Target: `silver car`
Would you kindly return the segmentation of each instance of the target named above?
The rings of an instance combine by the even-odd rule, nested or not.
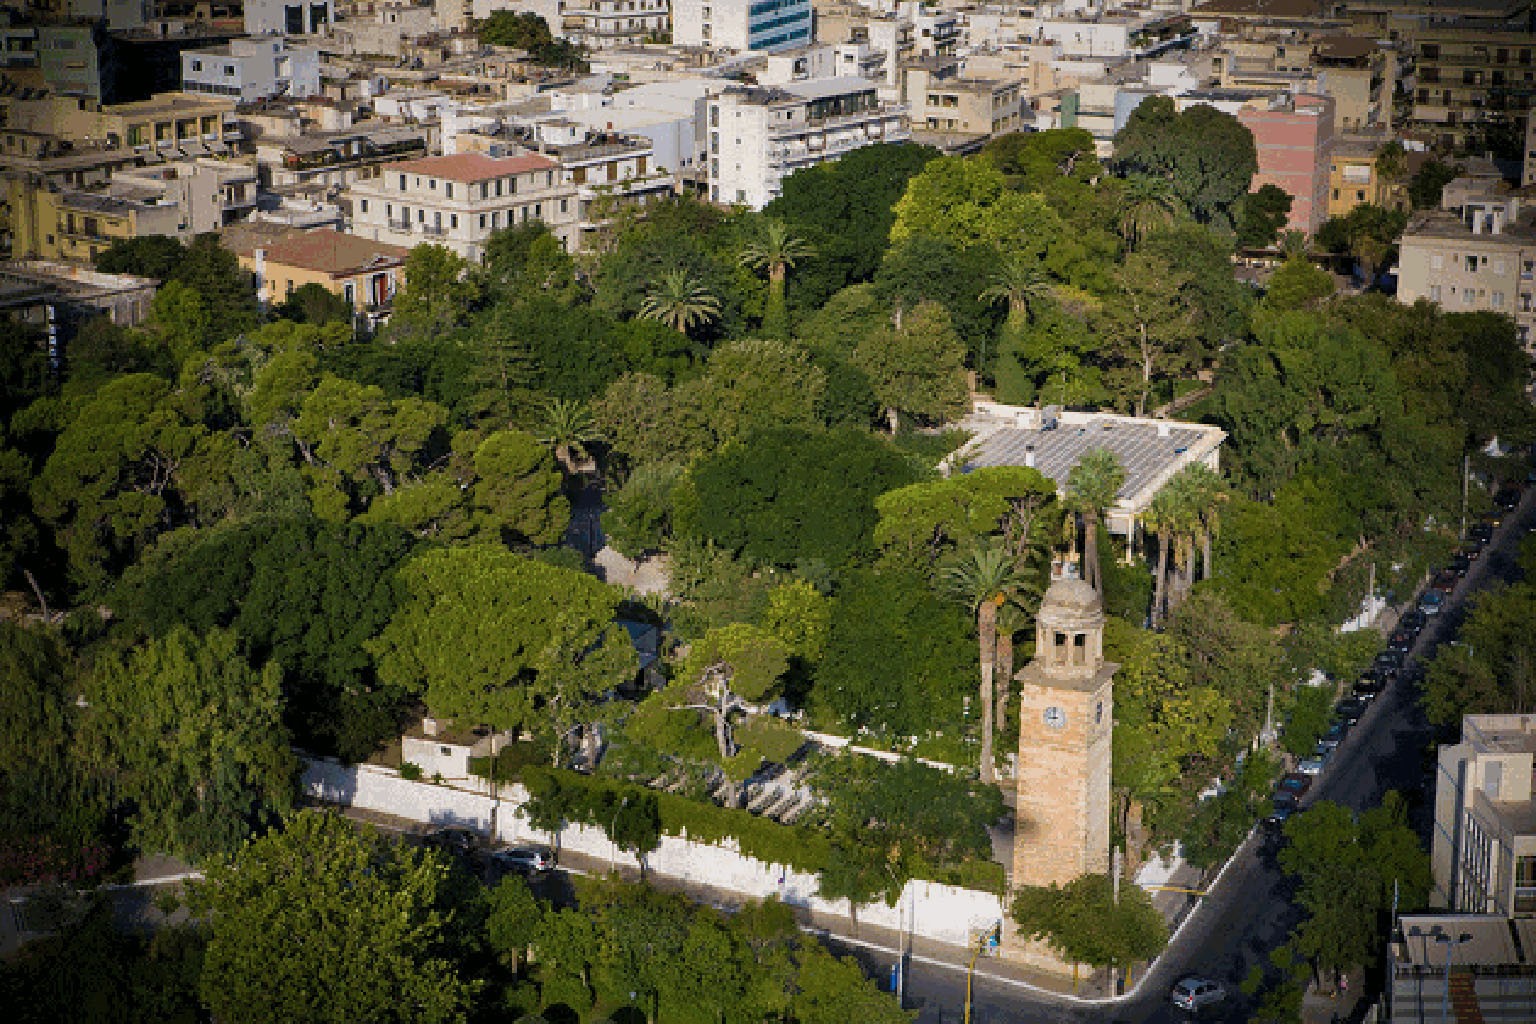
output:
[[[540,846],[518,846],[496,850],[490,854],[490,860],[502,873],[514,873],[526,876],[541,875],[551,870],[555,864],[553,852],[549,848]]]
[[[1192,1014],[1199,1014],[1208,1008],[1216,1006],[1225,1000],[1227,995],[1226,990],[1218,982],[1189,975],[1176,983],[1170,993],[1170,1001],[1174,1007]]]

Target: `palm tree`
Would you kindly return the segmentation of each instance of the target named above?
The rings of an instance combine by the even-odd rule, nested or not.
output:
[[[1154,592],[1150,618],[1152,627],[1156,630],[1160,625],[1164,616],[1166,601],[1166,588],[1171,534],[1175,519],[1173,504],[1175,497],[1164,489],[1157,493],[1142,516],[1143,527],[1157,538],[1158,558],[1154,578]]]
[[[1126,178],[1121,200],[1120,234],[1130,249],[1134,249],[1156,227],[1171,224],[1179,213],[1180,204],[1169,182],[1162,178],[1148,175],[1132,175]]]
[[[599,439],[590,409],[583,402],[553,398],[545,407],[544,429],[541,442],[552,447],[556,458],[568,476],[574,476],[578,471],[577,462],[588,459],[587,444]]]
[[[997,644],[997,620],[999,608],[1006,604],[1011,596],[1029,587],[1031,582],[1019,569],[1012,553],[1000,542],[974,546],[969,552],[940,571],[939,582],[944,589],[967,604],[976,612],[980,658],[980,707],[982,716],[980,762],[981,781],[989,784],[995,781],[993,744],[995,703],[994,666]]]
[[[787,272],[795,267],[797,262],[814,256],[817,250],[803,239],[791,235],[788,228],[782,221],[770,219],[765,222],[760,237],[744,247],[739,258],[741,264],[752,271],[767,271],[769,286],[763,322],[765,333],[773,337],[785,337],[788,332],[788,320],[785,302],[785,291]]]
[[[1010,696],[1014,665],[1014,636],[1028,625],[1029,616],[1016,601],[1000,606],[996,616],[996,643],[994,687],[996,693],[995,728],[1002,728],[1006,720],[1006,710]]]
[[[1203,464],[1196,463],[1187,467],[1178,474],[1187,481],[1188,493],[1198,519],[1198,531],[1201,559],[1201,579],[1209,579],[1212,573],[1212,541],[1220,526],[1220,507],[1231,498],[1227,486],[1218,473]]]
[[[1145,516],[1146,525],[1155,531],[1158,538],[1159,552],[1152,620],[1155,628],[1187,592],[1194,554],[1195,538],[1200,528],[1199,498],[1192,478],[1181,472],[1170,479],[1156,494]],[[1181,570],[1179,586],[1170,586],[1174,570]]]
[[[1102,584],[1097,541],[1098,526],[1104,510],[1112,505],[1126,478],[1126,472],[1113,452],[1105,448],[1096,448],[1086,453],[1068,473],[1065,504],[1082,518],[1084,542],[1084,579],[1102,593]]]
[[[1009,324],[1017,329],[1027,323],[1042,304],[1054,296],[1054,287],[1037,257],[1017,252],[1008,257],[991,276],[989,286],[978,295],[978,300],[994,303],[1007,302]]]
[[[658,284],[647,294],[641,303],[638,312],[640,318],[657,320],[684,334],[717,318],[721,310],[720,300],[703,284],[686,270],[678,269],[664,273]]]

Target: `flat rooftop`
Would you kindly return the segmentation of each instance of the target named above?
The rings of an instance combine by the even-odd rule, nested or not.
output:
[[[1115,454],[1126,471],[1126,479],[1118,493],[1119,505],[1134,513],[1140,511],[1168,478],[1187,465],[1214,459],[1226,433],[1211,425],[1086,412],[1042,410],[978,403],[978,410],[960,424],[977,435],[949,459],[964,472],[985,467],[1032,465],[1063,488],[1071,469],[1090,451],[1104,447]]]
[[[1393,958],[1398,968],[1426,970],[1439,974],[1445,971],[1447,942],[1451,942],[1453,967],[1486,967],[1533,964],[1532,956],[1536,954],[1536,921],[1485,915],[1426,915],[1405,916],[1400,919],[1401,939],[1393,942]]]
[[[1463,718],[1463,740],[1472,744],[1481,752],[1506,753],[1536,753],[1536,715],[1509,714],[1505,715],[1468,715]]]

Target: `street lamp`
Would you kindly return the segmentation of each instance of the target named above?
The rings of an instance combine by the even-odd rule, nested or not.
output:
[[[1471,940],[1471,934],[1462,932],[1454,938],[1443,932],[1437,931],[1432,933],[1434,940],[1445,945],[1446,951],[1444,982],[1444,989],[1440,1019],[1442,1024],[1446,1024],[1449,1018],[1450,990],[1450,975],[1453,957],[1456,947]]]
[[[611,845],[610,873],[616,873],[616,861],[618,849],[618,845],[615,837],[617,818],[622,810],[627,807],[628,799],[626,795],[615,809],[608,833]]]

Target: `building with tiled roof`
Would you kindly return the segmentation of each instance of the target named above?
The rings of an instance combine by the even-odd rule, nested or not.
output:
[[[488,153],[462,153],[405,160],[380,166],[376,175],[355,181],[349,190],[353,233],[381,242],[407,246],[429,243],[445,246],[472,263],[482,262],[487,240],[495,231],[532,221],[543,221],[571,252],[580,247],[576,185],[563,180],[558,162],[535,154],[504,155],[495,151]]]
[[[305,284],[316,284],[346,299],[358,314],[381,313],[404,280],[404,263],[409,252],[407,248],[329,229],[287,231],[244,231],[226,236],[226,246],[234,251],[242,268],[253,275],[259,301],[269,305],[284,302]]]

